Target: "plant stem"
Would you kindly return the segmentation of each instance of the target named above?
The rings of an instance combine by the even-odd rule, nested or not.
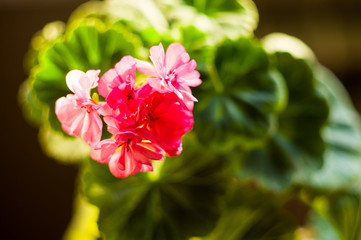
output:
[[[361,214],[361,197],[359,197],[359,201],[357,215],[356,214],[355,225],[354,223],[351,239],[354,240],[358,240],[360,236],[357,233],[359,229]]]

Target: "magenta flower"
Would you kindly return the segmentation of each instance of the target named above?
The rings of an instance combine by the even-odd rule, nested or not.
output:
[[[93,101],[90,95],[90,91],[97,86],[99,78],[98,77],[100,70],[90,70],[85,73],[79,70],[71,70],[66,76],[66,81],[68,88],[75,94],[69,94],[65,97],[62,97],[56,101],[55,108],[55,112],[65,132],[72,136],[80,136],[92,147],[100,141],[102,133],[102,121],[99,115],[98,111],[101,107],[101,105]]]
[[[143,109],[145,126],[154,136],[155,139],[163,149],[164,149],[168,156],[175,156],[180,154],[182,150],[182,142],[181,138],[184,134],[192,129],[194,121],[192,112],[187,108],[180,104],[177,97],[173,94],[168,93],[166,94],[161,94],[155,91],[146,101],[146,107]]]
[[[193,102],[198,100],[192,95],[190,87],[195,87],[201,84],[200,75],[195,69],[197,65],[194,59],[190,61],[190,58],[184,47],[179,43],[174,43],[170,44],[165,54],[161,43],[157,46],[153,46],[150,50],[150,58],[153,63],[154,67],[149,63],[137,59],[137,70],[144,74],[153,77],[147,79],[148,84],[154,89],[160,93],[175,93],[178,97],[189,109],[193,109]]]
[[[163,160],[164,151],[154,143],[152,137],[146,129],[140,129],[134,130],[130,129],[122,132],[118,132],[113,139],[107,139],[102,141],[90,151],[91,158],[102,163],[108,163],[110,170],[114,176],[124,178],[130,175],[134,175],[138,172],[153,171],[153,168],[150,159],[155,160]]]

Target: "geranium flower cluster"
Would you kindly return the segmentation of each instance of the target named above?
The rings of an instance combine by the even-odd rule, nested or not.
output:
[[[150,58],[153,64],[127,56],[123,57],[114,67],[106,72],[99,78],[100,70],[90,70],[85,73],[79,70],[71,70],[66,77],[66,82],[69,88],[73,93],[61,98],[56,101],[55,111],[64,131],[72,136],[81,136],[91,147],[90,155],[92,159],[102,163],[108,163],[110,170],[114,176],[122,178],[141,172],[153,170],[151,160],[163,160],[164,155],[171,156],[179,155],[182,150],[182,135],[191,130],[194,122],[192,111],[194,102],[198,100],[193,97],[190,87],[201,85],[200,74],[195,69],[197,64],[195,60],[191,60],[184,47],[178,43],[172,43],[165,53],[162,44],[150,48]],[[137,69],[142,74],[149,76],[144,84],[137,83],[136,74]],[[110,139],[102,139],[103,120],[106,125],[107,131],[113,135]],[[104,97],[105,101],[98,101],[98,94]],[[98,93],[94,91],[97,87]]]

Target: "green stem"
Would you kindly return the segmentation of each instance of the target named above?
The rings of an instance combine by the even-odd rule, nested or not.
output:
[[[358,232],[360,227],[359,224],[360,226],[361,212],[361,198],[360,196],[359,202],[358,209],[356,217],[354,226],[353,227],[352,235],[351,239],[353,240],[357,240],[359,239],[359,235],[356,233]]]

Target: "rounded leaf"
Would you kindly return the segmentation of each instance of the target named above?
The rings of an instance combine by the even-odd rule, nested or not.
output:
[[[203,83],[199,90],[195,90],[194,95],[199,99],[199,103],[195,104],[195,130],[202,144],[209,146],[211,150],[224,152],[232,150],[235,146],[239,146],[245,149],[251,149],[261,145],[267,138],[274,128],[275,115],[284,107],[287,99],[283,78],[278,72],[270,69],[267,55],[259,44],[250,39],[243,38],[236,41],[228,40],[219,46],[215,55],[214,63],[208,74],[201,76]]]
[[[281,190],[295,183],[305,183],[309,182],[313,174],[319,170],[323,164],[325,145],[321,130],[327,121],[329,110],[329,106],[326,100],[320,93],[316,87],[316,83],[313,71],[307,61],[300,59],[296,59],[288,53],[275,53],[273,56],[273,61],[275,65],[284,78],[288,89],[288,105],[277,115],[277,129],[268,139],[265,145],[248,153],[240,171],[240,176],[250,179],[255,179],[263,186],[276,190]]]
[[[215,155],[207,153],[189,134],[184,141],[183,152],[182,156],[166,159],[162,162],[152,162],[156,170],[152,173],[141,173],[122,179],[116,178],[110,174],[107,166],[94,161],[90,161],[83,177],[85,193],[90,202],[99,208],[99,228],[104,234],[107,239],[139,239],[150,240],[154,239],[163,240],[169,239],[182,240],[194,236],[203,236],[212,230],[219,217],[226,189],[230,179],[230,175],[223,161],[218,161]]]

